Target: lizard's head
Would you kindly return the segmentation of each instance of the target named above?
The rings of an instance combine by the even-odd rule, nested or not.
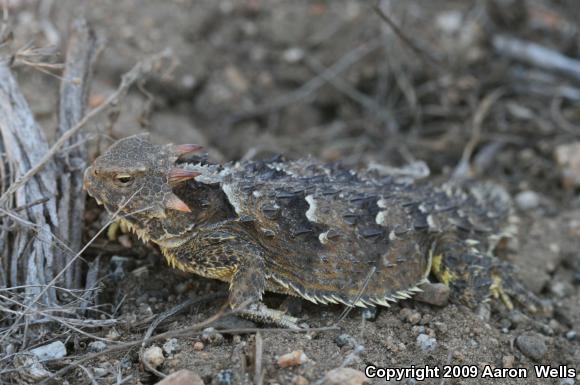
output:
[[[185,181],[197,177],[199,173],[179,168],[176,164],[177,158],[199,151],[202,147],[195,145],[157,145],[150,142],[146,135],[138,135],[122,139],[113,144],[107,151],[96,159],[91,167],[87,168],[84,175],[84,186],[90,195],[96,199],[98,203],[103,204],[109,213],[117,213],[138,228],[149,231],[146,224],[161,221],[169,215],[190,212],[190,208],[172,192],[173,187]]]

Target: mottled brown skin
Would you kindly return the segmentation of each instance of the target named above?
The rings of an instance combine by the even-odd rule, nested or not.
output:
[[[434,186],[401,176],[381,175],[368,171],[356,172],[339,167],[322,165],[312,160],[290,161],[249,161],[221,166],[201,162],[194,154],[196,147],[151,144],[146,136],[134,136],[118,141],[85,172],[85,188],[112,213],[119,213],[123,219],[141,238],[157,243],[170,264],[176,268],[230,283],[230,304],[234,309],[245,308],[248,316],[293,327],[296,319],[260,306],[247,308],[247,304],[258,304],[265,290],[299,296],[318,303],[340,303],[359,306],[376,305],[388,306],[388,302],[411,297],[432,271],[437,278],[451,287],[451,298],[472,307],[487,299],[493,292],[510,294],[532,307],[534,302],[512,277],[510,266],[490,254],[500,239],[509,234],[505,231],[510,213],[509,199],[501,189],[487,185],[457,187],[450,185]]]

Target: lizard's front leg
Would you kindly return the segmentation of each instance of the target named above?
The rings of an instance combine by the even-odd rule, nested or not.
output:
[[[201,234],[170,252],[177,260],[177,264],[172,262],[169,256],[169,263],[183,270],[191,271],[210,278],[216,278],[229,281],[229,307],[242,317],[258,322],[268,323],[287,328],[297,328],[298,319],[278,310],[267,308],[261,301],[266,285],[264,254],[261,248],[235,234],[220,231],[216,231],[211,233]]]
[[[262,254],[258,248],[247,244],[245,245],[238,245],[235,252],[239,261],[236,270],[231,279],[230,286],[229,305],[234,310],[242,317],[256,321],[266,323],[271,323],[282,327],[291,328],[298,328],[298,319],[288,315],[281,311],[269,308],[260,302],[266,285],[265,268]]]

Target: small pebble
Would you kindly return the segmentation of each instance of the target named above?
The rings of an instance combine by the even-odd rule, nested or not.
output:
[[[557,146],[554,152],[555,159],[559,166],[562,183],[566,189],[570,189],[575,188],[580,186],[580,142],[574,142],[570,143],[567,143]]]
[[[154,385],[204,385],[204,382],[198,374],[186,369],[182,369],[169,375]]]
[[[162,347],[164,352],[168,355],[170,355],[174,354],[177,350],[178,344],[178,342],[176,338],[172,338],[170,339],[164,343]]]
[[[419,334],[419,335],[416,340],[420,348],[424,351],[434,351],[437,347],[437,342],[436,338],[430,337],[426,334]]]
[[[342,367],[344,368],[339,368],[333,369],[325,374],[324,379],[326,385],[359,385],[370,382],[363,372],[350,368]]]
[[[515,356],[511,355],[506,355],[508,356],[503,356],[502,361],[502,367],[505,368],[513,368],[515,361]]]
[[[293,380],[293,384],[296,385],[309,385],[309,381],[304,377],[300,375],[297,375]]]
[[[162,365],[165,360],[162,349],[157,346],[152,346],[145,350],[143,356],[143,360],[147,363],[153,368],[157,368]]]
[[[298,47],[293,47],[284,51],[282,56],[285,61],[289,63],[294,63],[298,62],[304,58],[305,54],[304,50]]]
[[[105,350],[107,348],[107,344],[103,341],[93,341],[88,344],[88,351],[91,352],[101,352]]]
[[[432,305],[437,306],[445,306],[448,304],[450,293],[450,288],[446,285],[442,283],[428,283],[421,285],[422,292],[417,293],[413,298],[418,301]]]
[[[14,367],[18,369],[20,375],[27,380],[28,383],[34,383],[39,382],[52,375],[52,373],[45,368],[39,361],[37,357],[33,355],[24,354],[20,355],[16,355],[13,360]]]
[[[216,377],[217,383],[217,385],[232,385],[234,382],[234,374],[232,370],[228,369],[219,372]]]
[[[280,367],[283,368],[300,365],[309,360],[305,353],[301,350],[297,350],[292,352],[285,354],[279,357],[277,362]]]
[[[539,361],[543,358],[547,351],[547,347],[542,337],[538,335],[534,334],[530,334],[526,335],[521,335],[516,338],[516,345],[521,352],[526,356],[534,360]]]
[[[516,195],[515,200],[517,206],[522,210],[529,210],[537,208],[540,204],[540,196],[536,192],[532,191],[522,191]]]
[[[565,378],[560,380],[559,385],[573,385],[575,384],[575,380],[572,378]]]
[[[204,344],[202,342],[198,341],[194,343],[193,347],[195,351],[202,351],[204,348]]]
[[[96,378],[100,378],[105,376],[109,374],[110,372],[111,371],[107,368],[100,367],[96,367],[92,369],[93,373],[93,376]]]
[[[482,303],[484,304],[480,304],[477,308],[476,313],[479,319],[485,322],[489,322],[489,321],[491,317],[491,308],[489,304],[490,303]]]
[[[221,344],[224,340],[224,339],[223,335],[217,332],[215,328],[211,327],[207,327],[209,328],[204,329],[201,336],[201,340],[207,344],[212,344],[217,345]]]
[[[175,292],[178,294],[182,294],[186,292],[190,287],[190,283],[188,282],[183,282],[176,285],[175,286]]]
[[[369,321],[375,321],[378,315],[378,310],[375,306],[371,307],[365,308],[361,310],[361,314],[363,319]]]
[[[106,338],[114,341],[118,340],[121,336],[121,335],[115,328],[111,328],[108,333],[107,332]]]
[[[517,310],[514,310],[509,313],[509,320],[514,326],[514,327],[525,324],[528,320],[528,319],[521,311]]]
[[[573,341],[577,339],[578,335],[578,334],[575,330],[571,330],[566,333],[566,339],[570,340],[568,341]]]
[[[571,286],[566,283],[568,282],[555,281],[549,286],[550,292],[555,296],[559,298],[562,298],[566,296],[572,292],[572,288]]]
[[[407,308],[403,308],[400,312],[401,317],[406,321],[411,324],[415,325],[419,322],[421,318],[421,314],[418,312]]]
[[[337,336],[334,342],[338,345],[337,346],[343,348],[341,347],[347,346],[353,348],[357,345],[357,342],[355,338],[347,334],[342,334],[338,336]]]
[[[66,348],[63,342],[59,341],[54,341],[52,343],[35,348],[30,351],[33,354],[41,361],[52,359],[57,359],[65,357],[67,354]]]

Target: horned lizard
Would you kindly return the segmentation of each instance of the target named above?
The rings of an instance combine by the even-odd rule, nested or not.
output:
[[[382,175],[374,170],[353,171],[336,165],[328,166],[311,159],[291,161],[276,159],[265,161],[244,161],[222,165],[209,163],[196,154],[201,148],[195,145],[155,145],[142,135],[125,138],[115,143],[85,171],[84,184],[89,193],[111,213],[119,213],[122,221],[142,239],[158,244],[169,264],[178,269],[229,282],[229,305],[248,317],[289,327],[296,327],[297,319],[280,311],[265,307],[261,302],[263,292],[268,291],[299,296],[316,303],[338,303],[361,307],[383,305],[413,296],[431,276],[451,287],[451,300],[473,307],[494,295],[510,305],[510,296],[533,310],[538,301],[514,279],[512,265],[492,255],[499,242],[509,235],[511,211],[509,195],[497,186],[483,183],[459,186],[449,183],[439,185],[394,174]]]

